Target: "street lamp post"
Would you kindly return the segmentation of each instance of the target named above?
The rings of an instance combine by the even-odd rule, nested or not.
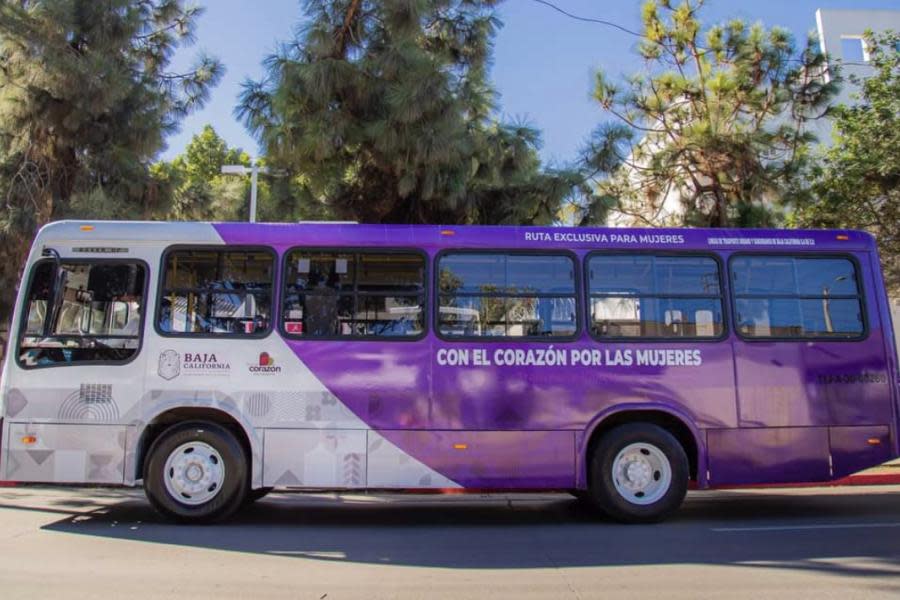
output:
[[[823,286],[823,295],[822,299],[823,315],[825,322],[826,332],[830,333],[834,333],[832,318],[830,312],[830,300],[829,300],[831,291],[829,286]],[[849,277],[845,276],[839,276],[834,279],[834,283],[838,283],[847,279]]]
[[[249,218],[249,222],[256,222],[257,199],[258,173],[269,174],[269,168],[259,166],[256,159],[251,159],[251,166],[247,167],[240,165],[223,165],[220,173],[227,174],[251,175],[251,188]]]

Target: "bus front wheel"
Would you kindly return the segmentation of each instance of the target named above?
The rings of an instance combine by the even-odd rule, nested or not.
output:
[[[246,453],[232,432],[218,424],[205,422],[191,422],[172,426],[158,437],[151,446],[144,470],[145,493],[155,509],[170,519],[183,522],[209,522],[224,519],[241,506],[247,494],[247,464]]]
[[[659,521],[675,511],[681,504],[686,494],[689,477],[689,464],[684,449],[673,435],[659,426],[647,423],[629,423],[615,428],[604,434],[596,445],[590,458],[589,473],[590,479],[589,492],[591,503],[618,521],[630,523],[646,523]]]

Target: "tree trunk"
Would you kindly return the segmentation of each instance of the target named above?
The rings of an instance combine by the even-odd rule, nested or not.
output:
[[[713,190],[715,198],[715,205],[713,226],[719,228],[724,228],[728,226],[726,199],[721,187],[717,186],[714,186]]]

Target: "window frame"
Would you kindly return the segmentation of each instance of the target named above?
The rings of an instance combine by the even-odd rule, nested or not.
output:
[[[339,246],[312,246],[302,245],[290,247],[283,252],[280,263],[280,274],[278,316],[277,328],[280,335],[287,340],[305,342],[332,341],[355,342],[361,341],[378,342],[413,342],[423,340],[429,334],[429,282],[431,274],[430,257],[426,251],[418,247]],[[329,253],[342,254],[382,254],[393,255],[412,254],[420,256],[423,260],[422,309],[422,332],[414,336],[341,335],[325,336],[306,336],[302,334],[288,333],[284,326],[283,309],[287,292],[288,256],[296,251],[323,254]],[[358,307],[358,282],[355,261],[352,296],[354,300],[354,308]],[[364,296],[387,297],[391,294],[364,294]],[[411,297],[417,295],[413,293],[399,294]]]
[[[567,343],[578,340],[582,336],[584,323],[581,288],[582,280],[579,257],[574,251],[559,249],[549,249],[545,251],[528,249],[506,249],[493,247],[489,248],[444,248],[434,255],[434,271],[436,275],[432,284],[434,293],[433,328],[437,338],[446,342],[484,342],[499,343],[520,342]],[[571,335],[561,336],[447,336],[440,331],[439,313],[440,309],[439,269],[440,259],[449,254],[494,254],[524,256],[564,256],[571,259],[574,273],[573,294],[575,305],[575,329]],[[542,294],[524,295],[512,295],[501,293],[492,293],[488,294],[457,294],[461,296],[511,298],[518,297],[541,297]],[[561,294],[554,295],[543,294],[546,297],[569,297]]]
[[[586,304],[585,319],[589,325],[586,329],[591,339],[597,342],[632,343],[718,343],[727,339],[730,334],[730,304],[727,298],[728,294],[725,278],[725,264],[720,254],[700,250],[692,251],[675,251],[669,250],[657,251],[642,248],[635,250],[593,250],[585,254],[582,265],[585,276],[584,295]],[[716,263],[719,287],[719,296],[690,294],[671,294],[667,295],[653,294],[634,297],[714,299],[718,297],[721,302],[722,312],[722,332],[715,336],[665,337],[658,336],[646,337],[611,336],[596,336],[592,329],[592,318],[589,310],[592,294],[590,284],[590,259],[596,256],[636,256],[678,257],[693,258],[697,257],[710,258]],[[628,297],[614,294],[599,294],[606,297]]]
[[[45,263],[57,263],[53,258],[42,257],[31,264],[24,293],[23,303],[20,309],[18,328],[16,328],[15,363],[22,370],[33,370],[60,367],[95,366],[121,366],[129,364],[139,357],[143,348],[144,332],[148,311],[150,288],[149,284],[152,274],[150,266],[147,261],[136,257],[128,258],[89,258],[67,257],[59,259],[59,265],[68,264],[139,265],[144,269],[144,277],[142,301],[140,312],[140,322],[137,347],[134,352],[129,358],[122,360],[95,360],[37,365],[26,365],[21,361],[22,343],[27,325],[27,310],[24,304],[31,287],[38,266]],[[59,335],[55,338],[94,338],[105,337],[115,339],[131,339],[131,336],[78,336],[70,334]]]
[[[279,264],[277,252],[271,246],[259,245],[174,244],[166,247],[161,254],[156,291],[155,312],[153,322],[154,329],[159,336],[169,338],[200,339],[261,339],[269,336],[273,330],[272,317],[278,309],[275,292],[280,280]],[[170,254],[177,251],[249,252],[262,252],[268,254],[272,259],[272,288],[270,309],[271,313],[268,325],[265,330],[251,334],[241,333],[215,333],[167,332],[162,330],[159,325],[159,317],[161,313],[161,303],[164,296],[166,271],[166,262]]]
[[[833,252],[818,253],[762,252],[741,251],[730,254],[727,261],[728,273],[729,292],[734,330],[738,338],[747,343],[764,342],[858,342],[866,340],[870,333],[868,314],[868,305],[860,261],[852,254]],[[848,299],[857,298],[860,303],[861,317],[863,328],[862,334],[855,336],[832,337],[822,336],[745,336],[738,327],[736,306],[738,295],[732,285],[732,265],[734,258],[749,257],[766,257],[804,259],[818,258],[827,259],[842,259],[849,260],[853,266],[856,284],[859,292],[854,296],[840,296],[836,299]],[[758,298],[797,299],[821,299],[823,296],[807,296],[799,295],[775,294],[773,295],[752,295],[743,297]]]

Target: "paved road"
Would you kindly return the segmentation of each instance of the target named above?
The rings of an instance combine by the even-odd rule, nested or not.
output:
[[[651,526],[621,526],[592,516],[566,496],[391,496],[274,494],[223,526],[175,526],[160,522],[137,490],[0,488],[0,598],[245,598],[283,598],[325,600],[395,598],[463,599],[506,598],[754,598],[900,598],[900,485],[833,489],[692,493],[680,513],[668,522]]]

